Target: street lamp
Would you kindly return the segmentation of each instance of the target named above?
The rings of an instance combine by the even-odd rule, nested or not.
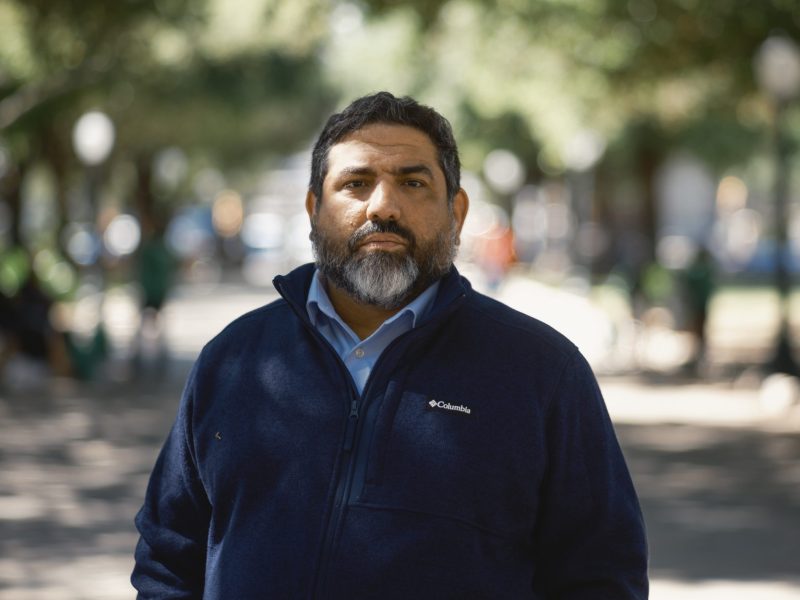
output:
[[[600,133],[591,129],[582,129],[569,138],[562,151],[562,157],[568,170],[567,181],[569,185],[573,210],[577,221],[577,232],[574,250],[578,264],[587,269],[587,283],[591,286],[594,276],[596,259],[600,256],[605,241],[602,225],[598,220],[594,205],[596,172],[595,168],[606,150],[606,141]]]
[[[89,183],[89,201],[93,215],[96,210],[96,201],[98,178],[98,169],[106,160],[110,154],[115,140],[115,131],[113,123],[107,115],[99,111],[91,111],[82,115],[75,124],[72,133],[72,141],[75,152],[82,163],[87,168]]]
[[[794,374],[800,374],[798,367],[792,356],[789,311],[789,298],[791,287],[791,280],[788,266],[787,235],[788,157],[789,152],[788,141],[783,130],[783,120],[786,108],[797,96],[800,91],[800,51],[793,40],[783,35],[770,36],[762,45],[755,58],[756,77],[760,86],[772,101],[774,108],[774,147],[776,167],[774,185],[775,207],[775,285],[779,295],[780,309],[780,328],[775,352],[768,366],[770,371]]]

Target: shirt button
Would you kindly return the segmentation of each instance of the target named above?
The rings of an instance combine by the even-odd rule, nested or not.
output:
[[[363,358],[365,354],[364,350],[361,348],[357,348],[354,353],[357,358]]]

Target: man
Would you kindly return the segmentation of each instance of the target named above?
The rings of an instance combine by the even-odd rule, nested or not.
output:
[[[459,184],[460,163],[448,122],[432,109],[384,92],[359,99],[329,119],[314,148],[307,204],[317,265],[306,265],[273,282],[283,298],[236,320],[204,348],[190,375],[175,424],[158,459],[137,524],[141,534],[132,580],[141,598],[526,599],[638,599],[647,597],[646,549],[639,505],[593,374],[574,346],[547,326],[475,292],[452,265],[469,199]]]

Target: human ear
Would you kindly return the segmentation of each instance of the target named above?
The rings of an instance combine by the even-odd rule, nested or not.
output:
[[[317,199],[314,193],[310,189],[306,195],[305,205],[306,211],[309,216],[309,219],[313,221],[316,214],[318,203]]]
[[[460,243],[460,235],[469,207],[469,199],[467,193],[463,188],[459,188],[452,201],[452,213],[455,224],[458,242]]]

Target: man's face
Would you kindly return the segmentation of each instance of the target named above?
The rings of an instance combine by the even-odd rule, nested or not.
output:
[[[328,171],[323,184],[323,197],[320,202],[309,192],[306,203],[312,226],[311,237],[318,266],[330,283],[346,292],[356,301],[392,310],[402,306],[450,269],[469,202],[462,189],[455,196],[452,205],[448,205],[445,178],[439,164],[435,147],[426,134],[411,127],[389,124],[371,124],[347,136],[331,148],[328,157]]]

